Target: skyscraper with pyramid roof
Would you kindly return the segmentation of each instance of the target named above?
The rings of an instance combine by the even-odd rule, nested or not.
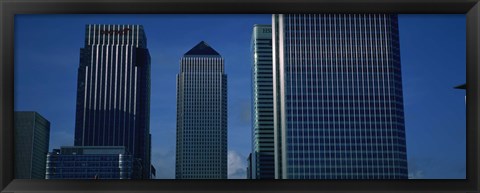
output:
[[[180,62],[180,71],[177,77],[177,124],[176,147],[176,179],[227,179],[227,76],[224,71],[224,60],[219,53],[209,46],[206,42],[202,41],[190,50],[184,54]]]

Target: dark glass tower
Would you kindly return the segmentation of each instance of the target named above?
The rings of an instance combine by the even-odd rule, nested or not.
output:
[[[132,177],[136,179],[150,179],[150,130],[149,126],[150,100],[150,56],[147,47],[147,41],[142,25],[86,25],[85,36],[85,46],[80,51],[80,65],[78,69],[78,78],[75,135],[75,146],[125,146],[127,152],[131,153],[134,158],[134,171]]]
[[[184,54],[180,64],[180,72],[177,76],[177,121],[176,156],[176,179],[227,179],[227,76],[224,72],[224,59],[212,48],[203,41]]]
[[[406,151],[400,57],[397,15],[391,14],[285,14],[283,15],[273,15],[273,71],[275,139],[275,154],[276,178],[287,179],[404,179],[408,178]]]
[[[272,65],[272,40],[271,25],[255,25],[253,29],[252,42],[253,65],[252,66],[252,100],[252,141],[251,174],[251,178],[256,179],[275,179],[274,156],[274,129],[273,106]]]
[[[20,111],[14,113],[14,136],[15,158],[15,179],[45,179],[45,172],[46,154],[48,154],[50,134],[50,122],[39,114],[39,113],[31,111]]]

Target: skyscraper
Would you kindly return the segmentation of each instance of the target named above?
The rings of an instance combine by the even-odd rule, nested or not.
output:
[[[227,179],[227,76],[224,72],[224,59],[216,51],[203,41],[183,55],[180,64],[180,72],[177,76],[177,128],[176,151],[176,179]]]
[[[252,165],[250,169],[251,171],[251,178],[256,179],[275,179],[274,156],[274,130],[273,107],[272,64],[272,40],[271,25],[255,25],[253,29],[252,44],[253,63],[252,68],[252,87],[253,93],[252,100],[252,153],[251,161]]]
[[[147,41],[142,25],[102,25],[94,24],[86,26],[85,35],[85,45],[80,51],[80,65],[78,69],[77,98],[75,133],[75,146],[125,146],[127,152],[131,153],[134,158],[134,171],[132,177],[136,179],[150,179],[150,165],[151,144],[149,123],[150,103],[150,56],[147,47]]]
[[[397,14],[274,14],[273,19],[273,76],[276,178],[287,179],[406,179],[408,175],[407,166],[400,57]]]
[[[15,164],[15,179],[45,179],[45,172],[46,154],[48,154],[50,133],[50,122],[46,119],[36,112],[22,111],[14,113],[14,130]]]
[[[249,153],[249,157],[248,155],[247,160],[246,177],[248,179],[253,179],[252,174],[252,153]]]

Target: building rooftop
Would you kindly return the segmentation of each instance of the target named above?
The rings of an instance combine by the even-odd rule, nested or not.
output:
[[[65,155],[86,155],[107,154],[127,154],[126,150],[124,146],[61,146],[60,150],[56,149],[55,148],[53,152],[57,154],[59,153]]]
[[[219,53],[209,46],[206,42],[202,41],[199,43],[194,47],[190,50],[184,54],[184,56],[197,55],[220,55]]]

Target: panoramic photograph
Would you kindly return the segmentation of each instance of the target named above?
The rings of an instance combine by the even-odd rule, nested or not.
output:
[[[322,180],[431,179],[466,179],[466,26],[465,14],[339,14],[322,14],[121,14],[15,15],[14,44],[14,115],[15,179],[179,179],[295,179]]]

